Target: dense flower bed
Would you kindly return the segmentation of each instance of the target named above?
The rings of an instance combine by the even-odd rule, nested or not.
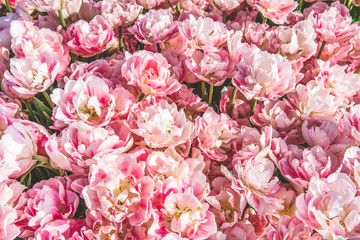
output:
[[[0,240],[21,239],[85,240],[100,239],[166,240],[309,239],[360,239],[360,1],[271,0],[0,0],[0,167]]]

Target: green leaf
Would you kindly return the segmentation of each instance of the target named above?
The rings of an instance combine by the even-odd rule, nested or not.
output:
[[[35,97],[33,97],[33,102],[37,111],[40,113],[46,112],[47,116],[51,116],[52,114],[52,110],[45,105],[42,101]]]

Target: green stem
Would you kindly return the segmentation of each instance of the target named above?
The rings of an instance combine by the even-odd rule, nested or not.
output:
[[[58,13],[60,18],[61,24],[64,30],[65,28],[66,30],[66,25],[62,12],[62,10],[59,10]]]
[[[24,99],[24,103],[25,103],[27,109],[28,109],[33,120],[34,121],[36,121],[35,115],[32,109],[30,104],[29,103],[27,99]]]
[[[51,99],[46,91],[45,91],[43,92],[42,92],[46,100],[47,101],[51,108],[54,108],[55,106]]]
[[[356,74],[360,73],[360,64],[354,72]]]
[[[201,81],[201,96],[203,100],[205,96],[206,85],[205,87],[205,82],[203,81]]]
[[[12,9],[11,8],[8,0],[4,0],[6,1],[6,8],[9,13],[13,13]]]
[[[231,117],[233,109],[233,105],[235,100],[237,91],[238,89],[235,87],[234,86],[230,102],[230,105],[228,111],[228,115]]]
[[[209,98],[208,103],[210,107],[212,103],[213,94],[214,86],[212,85],[210,85],[209,92],[209,96],[208,100]]]
[[[226,11],[222,11],[222,15],[223,23],[226,23],[227,20]]]
[[[267,23],[267,18],[265,18],[262,14],[262,22],[263,24]]]
[[[317,55],[317,59],[320,59],[321,55],[322,52],[326,44],[326,41],[323,41],[319,50],[319,51]]]
[[[159,43],[156,44],[156,45],[158,53],[161,53],[161,48]]]
[[[303,0],[300,0],[299,3],[298,7],[297,8],[298,11],[302,12],[303,2]]]
[[[349,10],[350,12],[350,8],[352,1],[352,0],[348,0],[347,7]]]
[[[176,10],[178,14],[179,17],[180,15],[180,11],[181,11],[180,7],[180,3],[179,2],[176,6]]]
[[[257,102],[257,99],[254,99],[252,104],[251,111],[251,116],[254,114]]]
[[[123,26],[119,26],[119,51],[122,52],[123,50],[123,37],[122,33],[123,31]]]

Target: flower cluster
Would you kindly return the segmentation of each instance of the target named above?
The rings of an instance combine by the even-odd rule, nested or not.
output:
[[[221,240],[360,239],[360,1],[281,0],[4,0],[0,1],[0,240],[22,239],[37,240],[55,239],[86,240]]]

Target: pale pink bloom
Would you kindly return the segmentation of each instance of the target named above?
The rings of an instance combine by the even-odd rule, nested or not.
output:
[[[47,141],[45,149],[51,160],[56,166],[74,173],[88,173],[90,166],[97,163],[101,157],[109,153],[116,154],[120,154],[129,150],[132,146],[133,140],[131,136],[131,132],[121,123],[112,122],[105,128],[97,127],[93,127],[81,122],[76,122],[71,124],[61,132],[61,136],[52,135]]]
[[[191,58],[186,59],[186,64],[189,70],[193,72],[197,78],[206,82],[214,86],[219,86],[223,84],[227,78],[232,78],[234,74],[235,70],[235,65],[228,52],[224,50],[221,50],[217,52],[204,52],[197,50],[193,52]]]
[[[25,0],[25,4],[29,7],[36,8],[38,11],[43,12],[57,11],[63,9],[68,2],[70,2],[70,0]]]
[[[213,180],[212,183],[213,190],[210,193],[206,200],[210,205],[210,211],[214,213],[217,224],[221,229],[225,229],[230,228],[239,221],[242,217],[242,215],[247,203],[246,199],[243,193],[232,188],[231,187],[231,182],[227,179],[223,177],[218,177]]]
[[[105,238],[113,240],[120,240],[118,236],[120,229],[119,223],[115,223],[110,221],[106,218],[104,217],[100,211],[87,209],[86,212],[86,225],[92,230],[88,230],[85,234],[89,239],[98,239]]]
[[[296,201],[296,208],[297,206],[296,216],[307,225],[313,228],[325,238],[329,239],[332,236],[349,238],[359,236],[360,232],[360,196],[356,197],[356,186],[346,174],[342,173],[334,173],[325,179],[321,179],[315,176],[311,179],[309,188],[307,192],[300,195]]]
[[[351,47],[351,45],[350,41],[343,41],[341,42],[328,42],[325,46],[321,54],[320,59],[324,61],[329,61],[333,64],[340,62],[338,63],[344,64],[341,62],[344,62],[348,59],[345,59],[348,55],[350,51]],[[321,40],[318,39],[318,43],[317,52],[319,52],[321,45]],[[350,72],[348,68],[346,72]]]
[[[86,79],[70,80],[66,83],[64,89],[56,88],[51,95],[52,101],[57,105],[54,109],[53,113],[54,127],[58,129],[61,129],[74,122],[80,121],[93,126],[104,126],[108,124],[115,113],[115,98],[111,93],[109,88],[102,78],[97,77],[93,75],[89,75]]]
[[[23,195],[19,199],[25,202],[24,206],[22,207],[23,213],[19,220],[23,224],[21,237],[27,237],[32,235],[39,227],[43,227],[45,224],[57,219],[70,219],[74,216],[79,204],[79,199],[76,193],[70,190],[69,182],[68,182],[62,177],[48,179],[37,183]]]
[[[182,84],[181,89],[178,91],[168,96],[177,106],[178,108],[183,109],[188,119],[190,119],[194,120],[200,113],[205,111],[208,105],[205,101],[204,103],[201,98],[197,95],[193,93],[193,91],[195,89],[189,88],[184,84]]]
[[[161,9],[157,10],[151,9],[145,14],[141,14],[135,22],[133,26],[128,29],[129,32],[135,35],[136,39],[144,44],[155,44],[169,40],[173,38],[177,35],[178,31],[178,23],[173,21],[172,13],[168,10]]]
[[[310,8],[305,12],[305,17],[312,22],[318,37],[324,41],[329,42],[342,42],[350,39],[356,35],[360,31],[360,27],[357,21],[352,24],[352,18],[347,7],[343,5],[338,1],[336,1],[329,6],[323,2],[317,2]]]
[[[23,113],[21,112],[22,108],[21,102],[17,99],[14,99],[9,97],[5,94],[2,92],[0,92],[0,109],[1,115],[4,114],[8,117],[11,118],[17,118]]]
[[[142,6],[146,9],[149,9],[154,8],[165,2],[165,0],[136,0],[137,3]]]
[[[96,5],[101,9],[101,15],[112,23],[113,27],[116,28],[120,26],[128,26],[132,24],[137,18],[139,16],[143,9],[143,7],[137,4],[135,0],[129,0],[118,2],[120,1],[112,0],[105,0],[107,1],[102,1],[97,3]]]
[[[85,239],[81,236],[81,228],[84,224],[84,220],[80,219],[75,220],[73,219],[58,219],[44,225],[40,227],[35,231],[34,236],[29,238],[29,240],[41,240],[45,239],[52,240],[81,240]]]
[[[270,225],[266,231],[267,240],[268,239],[274,239],[272,240],[280,239],[284,240],[299,239],[308,239],[308,238],[312,233],[312,228],[308,226],[307,226],[300,220],[295,216],[282,215],[279,221],[275,227],[271,226]]]
[[[233,105],[233,108],[231,117],[234,119],[245,119],[250,117],[251,109],[251,105],[249,101],[238,91],[237,91]],[[220,111],[223,113],[228,113],[228,112],[230,105],[231,97],[235,88],[229,86],[225,86],[222,90],[221,94],[220,105]]]
[[[239,7],[243,0],[214,0],[213,2],[217,9],[221,10],[222,11],[229,11],[233,10],[238,7]]]
[[[200,17],[196,19],[195,15],[190,15],[189,18],[183,21],[181,26],[179,27],[181,32],[188,38],[190,46],[196,49],[200,49],[206,51],[211,51],[215,52],[219,50],[226,42],[228,33],[229,32],[226,28],[225,24],[214,20],[210,18],[206,18]]]
[[[7,239],[13,239],[20,234],[20,228],[16,225],[16,221],[19,217],[16,211],[17,204],[17,200],[24,190],[25,186],[14,180],[8,180],[0,183],[0,189],[1,193],[0,200],[0,239],[6,240]]]
[[[19,36],[12,39],[12,43],[11,48],[17,58],[28,58],[41,59],[43,55],[49,54],[53,55],[54,53],[56,59],[60,65],[60,73],[55,77],[58,78],[66,71],[66,69],[70,62],[70,57],[67,48],[62,45],[63,37],[58,33],[49,29],[44,28],[42,29],[32,29],[28,30],[25,34]]]
[[[67,42],[66,44],[71,52],[82,57],[91,57],[97,54],[99,54],[109,49],[117,47],[117,39],[113,30],[111,22],[110,22],[101,16],[98,15],[89,22],[83,21],[85,20],[80,20],[75,23],[70,25],[67,29],[65,38]]]
[[[322,147],[323,149],[328,150],[337,156],[342,154],[345,150],[347,148],[354,144],[352,140],[344,138],[341,134],[336,123],[331,121],[317,121],[305,120],[302,125],[302,135],[307,144],[311,147],[318,145]]]
[[[351,139],[353,139],[356,145],[360,145],[360,120],[359,122],[360,116],[360,105],[358,104],[355,105],[348,110],[350,111],[345,112],[343,116],[339,121],[338,126],[342,136]]]
[[[315,81],[321,82],[326,88],[330,89],[332,94],[339,97],[343,98],[347,98],[351,99],[360,89],[360,75],[352,73],[346,73],[347,66],[341,66],[337,64],[331,65],[329,61],[325,62],[321,60],[318,60],[317,63],[319,67],[320,73],[315,77]]]
[[[300,60],[306,60],[315,54],[317,49],[316,36],[312,23],[308,20],[304,20],[296,23],[293,27],[279,27],[269,33],[269,41],[267,45],[267,50],[278,53],[286,57],[289,61]]]
[[[140,88],[142,92],[146,95],[164,95],[171,94],[177,91],[181,88],[181,85],[171,73],[169,69],[170,66],[166,59],[161,54],[149,52],[144,50],[145,51],[137,51],[132,55],[127,53],[126,55],[125,62],[122,67],[122,74],[124,78],[128,81],[128,84]]]
[[[0,170],[1,169],[0,179],[9,178],[17,178],[28,171],[36,162],[36,160],[32,158],[39,153],[42,143],[46,141],[49,134],[44,127],[28,120],[20,120],[12,119],[15,121],[6,123],[2,122],[1,131],[1,138],[0,142],[1,148]]]
[[[343,167],[341,171],[343,172],[351,175],[355,170],[355,163],[357,166],[359,162],[360,164],[360,148],[356,146],[352,146],[354,147],[349,147],[345,152],[343,160]]]
[[[315,146],[310,149],[306,149],[302,150],[293,145],[285,155],[284,158],[277,161],[277,165],[282,175],[292,183],[301,188],[308,188],[310,180],[314,177],[327,178],[331,174],[338,170],[341,165],[341,161],[334,154],[329,151],[325,150],[319,146]]]
[[[201,175],[204,168],[205,164],[201,155],[197,158],[189,158],[185,159],[173,148],[167,148],[164,152],[158,151],[153,151],[147,158],[146,162],[147,170],[149,174],[156,182],[158,188],[160,183],[167,178],[172,177],[176,179],[188,179],[196,177],[200,174]]]
[[[335,96],[331,94],[331,90],[327,88],[321,83],[317,83],[316,81],[312,80],[306,84],[306,86],[302,84],[298,84],[295,92],[290,93],[286,94],[289,100],[296,108],[298,110],[301,117],[303,119],[310,117],[321,120],[330,120],[334,118],[338,112],[339,107],[343,104],[343,99]]]
[[[297,6],[298,5],[296,1],[290,0],[251,0],[247,2],[250,6],[256,9],[266,18],[268,18],[273,22],[277,24],[284,24],[287,18],[288,14],[294,11]]]
[[[64,8],[60,11],[62,11],[62,14],[65,20],[69,20],[72,16],[73,17],[78,14],[84,2],[86,2],[86,0],[65,0],[66,5],[65,3]],[[54,11],[50,11],[49,14],[53,16],[60,20],[59,14],[58,11],[52,12]],[[62,1],[64,0],[59,0]]]
[[[208,209],[209,205],[203,201],[208,193],[208,186],[205,175],[204,175],[184,181],[172,178],[172,177],[166,179],[154,198],[156,208],[152,213],[154,220],[148,232],[150,237],[154,237],[164,239],[206,239],[211,235],[216,232],[217,229],[214,216]]]
[[[212,108],[208,108],[202,117],[198,117],[196,120],[195,132],[197,136],[199,143],[199,147],[206,155],[212,159],[219,161],[223,161],[227,159],[230,152],[232,148],[232,141],[235,140],[239,132],[239,129],[236,122],[230,118],[227,114],[221,113],[220,115],[215,112]]]
[[[164,42],[160,44],[162,51],[162,55],[163,53],[166,58],[166,52],[164,51],[165,49],[170,50],[170,52],[179,57],[182,55],[188,56],[192,51],[192,50],[188,43],[189,40],[187,39],[181,31],[178,31],[178,33],[175,37]]]
[[[228,36],[227,42],[228,46],[227,46],[229,54],[235,63],[236,64],[238,64],[242,57],[244,49],[245,47],[245,51],[247,49],[245,44],[242,43],[243,37],[243,32],[241,31],[236,31],[235,33]]]
[[[299,129],[302,122],[301,123],[300,117],[297,112],[287,99],[281,99],[283,100],[271,101],[264,101],[263,107],[255,109],[254,115],[251,117],[251,121],[255,124],[260,127],[271,125],[275,129],[280,132],[284,131],[289,133],[293,130]]]
[[[79,18],[88,22],[92,20],[95,16],[100,15],[102,14],[101,10],[98,6],[96,1],[90,0],[82,0],[82,3],[77,15]]]
[[[5,72],[4,76],[4,80],[1,84],[3,91],[8,95],[15,98],[20,98],[27,99],[32,97],[36,94],[44,91],[53,84],[57,76],[62,73],[63,69],[60,62],[56,58],[56,53],[43,53],[33,58],[32,57],[26,58],[12,58],[10,61],[10,70]]]
[[[143,137],[146,144],[151,148],[174,147],[186,142],[190,137],[191,139],[194,131],[194,124],[187,120],[183,110],[179,111],[174,103],[170,105],[167,101],[163,100],[158,103],[138,110],[138,112],[131,112],[127,121],[127,125],[130,130],[137,135]]]
[[[125,119],[128,115],[132,106],[135,104],[136,100],[134,94],[133,94],[123,87],[121,86],[116,86],[111,92],[115,99],[115,113],[113,117],[114,118],[118,118]]]
[[[244,55],[237,67],[239,68],[232,81],[234,85],[243,93],[248,100],[255,99],[262,101],[267,99],[274,100],[295,89],[296,77],[294,70],[292,68],[291,63],[278,54],[273,54],[255,49],[251,53]]]
[[[224,234],[225,235],[224,240],[238,240],[240,235],[243,240],[256,240],[257,238],[254,227],[252,223],[248,221],[241,221],[230,227],[225,229]],[[219,240],[216,238],[209,238],[212,240]]]
[[[32,21],[23,20],[19,14],[13,13],[8,13],[4,16],[0,17],[0,45],[8,49],[11,49],[11,39],[24,34],[27,30],[35,28],[34,27],[34,25]]]
[[[127,219],[129,220],[131,225],[140,225],[147,221],[150,217],[151,211],[151,199],[153,194],[154,184],[153,180],[149,177],[144,175],[144,171],[140,164],[136,162],[136,159],[126,154],[120,156],[109,154],[101,158],[97,165],[92,165],[90,169],[89,180],[89,184],[82,191],[87,207],[91,210],[100,210],[103,215],[110,221],[120,223]]]
[[[0,239],[5,240],[11,239],[15,239],[20,233],[20,230],[18,226],[16,226],[16,221],[18,218],[16,210],[11,207],[6,205],[0,204]]]
[[[256,21],[246,21],[243,25],[241,30],[242,30],[244,35],[244,39],[248,44],[257,46],[258,48],[262,47],[266,40],[266,32],[269,27],[268,24],[263,23],[263,24],[255,22]]]
[[[266,151],[263,151],[254,157],[241,161],[236,162],[233,168],[233,174],[224,166],[221,166],[221,170],[225,177],[231,181],[231,187],[236,191],[243,191],[248,203],[257,213],[265,215],[270,214],[275,210],[279,210],[283,209],[283,200],[277,197],[277,193],[280,188],[279,179],[274,174],[275,168],[274,164],[270,159],[265,157]]]

